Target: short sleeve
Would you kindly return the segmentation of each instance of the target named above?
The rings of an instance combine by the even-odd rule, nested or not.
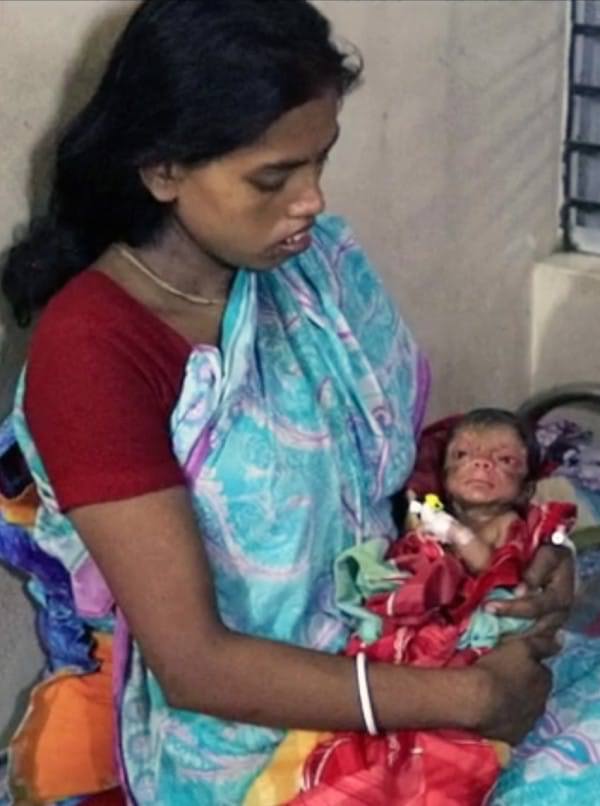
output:
[[[122,499],[186,483],[172,451],[169,430],[169,411],[161,397],[159,384],[126,340],[111,337],[79,317],[61,323],[61,327],[43,328],[34,335],[25,375],[24,413],[27,426],[62,511],[89,504]]]

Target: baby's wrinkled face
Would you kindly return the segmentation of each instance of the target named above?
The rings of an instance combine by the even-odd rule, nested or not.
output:
[[[447,447],[445,465],[445,487],[449,498],[462,505],[476,505],[511,504],[519,498],[527,473],[527,451],[518,433],[509,426],[499,425],[497,426],[467,426],[456,433]]]

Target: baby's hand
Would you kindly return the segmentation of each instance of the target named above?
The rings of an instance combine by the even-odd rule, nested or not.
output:
[[[446,512],[433,510],[425,505],[424,505],[421,512],[421,528],[427,533],[433,536],[443,544],[452,543],[453,532],[458,524],[454,518]]]
[[[417,501],[415,497],[410,497],[409,511],[419,518],[419,528],[424,532],[434,537],[442,544],[452,544],[459,547],[469,544],[475,537],[471,530],[464,526],[448,513],[430,504],[427,500],[423,503]]]

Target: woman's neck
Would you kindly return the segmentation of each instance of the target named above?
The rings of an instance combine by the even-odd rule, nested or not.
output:
[[[160,278],[183,293],[202,296],[211,299],[219,299],[227,297],[236,270],[222,263],[215,257],[201,250],[198,246],[178,223],[174,222],[156,243],[137,248],[135,251],[138,257]]]

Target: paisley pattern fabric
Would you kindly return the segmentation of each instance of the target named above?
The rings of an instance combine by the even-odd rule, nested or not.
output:
[[[574,803],[589,806],[598,803],[600,788],[600,550],[596,549],[582,555],[577,562],[581,580],[574,611],[564,633],[564,648],[550,663],[553,675],[553,689],[544,714],[533,730],[515,752],[511,764],[501,775],[491,801],[491,806],[518,806],[547,803],[553,806],[569,806]]]
[[[349,632],[335,604],[333,569],[336,555],[368,536],[391,540],[395,535],[389,497],[402,486],[411,470],[428,382],[428,366],[343,220],[323,215],[314,228],[311,249],[270,272],[238,271],[225,314],[220,349],[199,345],[190,354],[181,394],[171,418],[173,450],[186,475],[214,576],[218,606],[225,625],[240,631],[335,653],[344,646]],[[114,631],[119,756],[123,786],[131,804],[237,804],[281,741],[283,732],[171,709],[122,619],[116,619],[112,597],[80,538],[59,510],[52,487],[27,428],[22,408],[26,372],[20,385],[13,424],[42,501],[32,536],[38,548],[59,561],[70,576],[76,613],[95,629]]]

